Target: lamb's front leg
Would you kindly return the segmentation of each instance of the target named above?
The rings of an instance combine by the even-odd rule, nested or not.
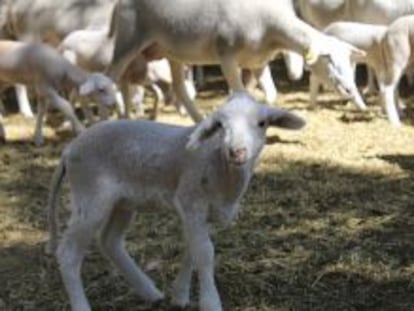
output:
[[[172,296],[172,305],[182,308],[186,307],[190,302],[190,295],[191,283],[194,266],[187,246],[184,253],[182,259],[180,269],[175,280],[173,285]]]
[[[190,255],[198,276],[199,284],[199,306],[201,311],[221,311],[222,309],[220,298],[215,284],[214,273],[214,247],[209,235],[209,224],[197,212],[193,212],[186,215],[183,223],[186,240]]]
[[[47,107],[46,108],[46,103],[42,102],[39,102],[38,105],[35,129],[34,136],[34,142],[37,147],[39,147],[44,144],[43,129],[43,122]]]
[[[49,99],[51,104],[62,112],[65,116],[65,117],[69,119],[72,125],[74,131],[78,134],[84,131],[85,127],[76,116],[74,111],[70,103],[59,95],[56,90],[50,87],[43,87],[42,90],[45,96]]]

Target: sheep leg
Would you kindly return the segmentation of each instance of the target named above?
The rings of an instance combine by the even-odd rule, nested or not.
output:
[[[228,84],[230,90],[234,92],[240,91],[244,91],[246,87],[244,87],[241,75],[241,71],[236,61],[233,56],[229,55],[228,55],[220,57],[222,58],[220,63],[223,74]]]
[[[384,71],[380,71],[377,75],[378,82],[380,91],[380,95],[387,117],[392,126],[398,127],[401,126],[400,118],[397,106],[396,95],[396,89],[401,76],[402,75],[404,66],[399,66],[398,64],[394,64],[390,69],[386,67]]]
[[[354,78],[353,83],[352,83],[351,87],[352,87],[351,91],[352,95],[352,100],[355,104],[360,110],[366,110],[367,108],[365,103],[359,91]],[[356,76],[356,63],[354,62],[352,62],[352,66],[353,74],[354,77]]]
[[[178,98],[177,104],[183,104],[186,109],[188,113],[195,122],[200,122],[203,118],[202,116],[195,106],[193,102],[190,98],[187,91],[185,84],[185,69],[183,64],[179,62],[173,61],[170,60],[170,64],[172,77],[172,83],[173,89]]]
[[[367,107],[356,85],[354,85],[353,88],[354,89],[352,93],[354,94],[353,97],[353,101],[357,107],[358,108],[361,110],[367,110]]]
[[[60,96],[59,95],[54,89],[48,88],[44,88],[43,90],[45,94],[49,99],[51,104],[61,111],[70,121],[72,125],[74,131],[78,134],[84,131],[85,129],[84,125],[82,124],[76,116],[74,111],[72,107],[69,102]]]
[[[72,310],[81,311],[90,311],[91,309],[85,294],[81,276],[81,266],[87,249],[105,218],[103,214],[99,211],[101,206],[97,204],[93,206],[72,206],[72,213],[71,218],[59,244],[56,255],[57,257],[64,285],[68,294]],[[88,213],[81,213],[81,207],[89,209]],[[95,208],[96,214],[90,209]]]
[[[133,97],[132,96],[132,101],[136,108],[137,114],[137,116],[144,116],[145,112],[144,105],[145,91],[145,87],[142,85],[136,85],[135,91]]]
[[[241,70],[241,77],[244,87],[247,91],[252,92],[256,88],[258,83],[257,79],[257,75],[254,73],[252,69],[247,69],[245,68]]]
[[[194,65],[193,69],[195,72],[194,77],[195,75],[195,80],[196,84],[199,88],[203,87],[205,84],[205,79],[204,70],[203,66],[199,65],[195,66]]]
[[[39,102],[38,105],[36,122],[34,136],[34,142],[37,147],[41,146],[44,142],[43,131],[43,123],[47,107],[46,103],[42,102]]]
[[[129,83],[127,82],[122,81],[121,83],[120,81],[120,86],[122,97],[124,101],[124,110],[121,116],[121,117],[129,119],[130,118],[131,110],[130,112],[131,106],[131,98],[129,90]]]
[[[127,228],[133,219],[135,214],[132,210],[120,207],[115,207],[109,217],[106,224],[103,229],[100,236],[100,243],[102,250],[105,254],[115,265],[141,298],[147,301],[153,302],[158,301],[164,298],[164,295],[156,287],[153,282],[135,263],[126,250],[124,241]]]
[[[375,77],[374,71],[368,66],[367,67],[367,82],[366,86],[363,90],[363,93],[366,94],[373,94],[376,92]]]
[[[172,299],[172,304],[181,308],[183,308],[188,305],[190,301],[190,297],[191,281],[194,268],[193,265],[190,254],[187,247],[182,258],[180,269],[175,280],[173,284]]]
[[[271,66],[267,65],[265,67],[258,70],[254,70],[254,73],[258,82],[259,87],[262,89],[265,94],[265,98],[268,103],[273,103],[276,101],[277,95],[277,91],[273,78],[271,74],[270,67]]]
[[[28,99],[27,89],[24,85],[20,84],[16,84],[15,86],[15,90],[19,107],[19,111],[26,117],[29,118],[33,118],[34,116],[33,112],[31,108],[30,103]]]
[[[302,55],[298,53],[291,51],[287,50],[282,52],[283,58],[285,63],[288,76],[290,80],[296,81],[300,80],[303,76],[304,70],[304,59]]]
[[[164,97],[163,92],[159,86],[155,83],[151,83],[149,86],[150,89],[154,92],[155,96],[153,110],[151,118],[152,120],[156,120],[158,115],[159,103],[161,101],[165,101]]]
[[[401,123],[396,103],[395,98],[395,90],[396,86],[393,84],[386,85],[381,82],[380,85],[380,90],[381,96],[384,106],[385,111],[388,119],[393,126],[397,127],[401,126]]]
[[[198,275],[200,295],[199,306],[201,311],[221,311],[222,309],[220,298],[215,284],[214,275],[214,247],[209,235],[209,225],[204,221],[200,221],[198,214],[192,213],[185,215],[183,224],[184,228],[185,236],[190,256]]]
[[[320,81],[315,74],[311,72],[309,80],[310,80],[310,105],[312,108],[316,108],[317,104],[317,99],[319,91],[320,85]]]
[[[114,53],[111,65],[107,68],[106,73],[112,80],[117,82],[123,84],[121,80],[123,74],[126,68],[136,56],[136,55],[144,50],[146,46],[146,41],[145,36],[141,33],[130,33],[126,32],[121,36],[116,36],[116,40],[114,49]],[[117,92],[116,96],[117,112],[120,116],[124,116],[128,105],[124,102],[128,100],[124,97],[121,89],[121,92]],[[126,25],[121,26],[119,25],[116,27],[125,27],[125,29],[129,29],[130,27]],[[120,22],[122,25],[122,21],[117,21]],[[123,88],[122,84],[121,88]]]
[[[196,98],[197,92],[195,85],[194,79],[194,75],[191,67],[187,66],[185,66],[184,71],[185,71],[184,76],[185,74],[185,79],[184,83],[188,94],[191,100],[193,100]]]

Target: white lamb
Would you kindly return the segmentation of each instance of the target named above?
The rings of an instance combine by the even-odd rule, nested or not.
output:
[[[333,36],[354,46],[364,51],[367,54],[355,58],[353,66],[357,63],[365,63],[372,68],[378,67],[378,63],[382,63],[381,56],[381,41],[387,29],[387,26],[350,22],[335,22],[324,28],[324,33],[328,35]],[[313,74],[311,74],[310,83],[310,101],[312,105],[315,105],[317,101],[317,97],[320,85],[318,78]],[[353,89],[355,89],[355,95],[353,99],[357,107],[362,110],[366,110],[366,106],[354,81]]]
[[[327,28],[331,34],[340,35],[341,40],[347,41],[361,49],[366,51],[367,57],[362,58],[374,71],[378,81],[381,99],[384,105],[385,111],[388,119],[393,126],[398,127],[401,125],[398,104],[398,100],[396,92],[399,81],[407,68],[414,63],[414,15],[408,15],[397,19],[387,27],[386,26],[372,25],[353,23],[336,23]]]
[[[374,68],[378,81],[382,101],[385,106],[386,113],[391,124],[397,127],[401,125],[398,106],[397,90],[398,84],[405,71],[409,66],[414,64],[414,15],[409,15],[397,19],[389,26],[381,42],[382,52],[381,62]]]
[[[79,136],[65,149],[60,163],[53,176],[48,206],[51,237],[48,250],[54,252],[57,245],[56,203],[58,190],[66,173],[71,191],[71,218],[56,251],[62,277],[70,300],[72,310],[89,311],[90,307],[83,288],[80,272],[85,252],[97,233],[103,251],[119,270],[142,299],[152,302],[165,298],[152,281],[134,262],[126,250],[124,241],[126,230],[137,212],[150,207],[155,213],[158,208],[175,209],[181,218],[186,248],[178,275],[174,283],[172,302],[181,308],[189,304],[192,273],[197,272],[200,291],[199,305],[201,311],[221,311],[222,307],[214,279],[214,247],[210,237],[210,225],[216,222],[229,223],[239,211],[241,198],[246,190],[266,139],[266,129],[270,126],[292,129],[299,129],[304,125],[304,121],[292,113],[257,103],[254,99],[245,93],[235,93],[228,102],[196,126],[185,127],[140,120],[103,121],[93,126]]]
[[[80,96],[90,96],[106,107],[114,104],[115,100],[115,92],[114,85],[111,79],[100,73],[88,73],[72,64],[61,55],[54,49],[44,44],[36,43],[30,43],[2,40],[0,43],[0,82],[7,84],[21,83],[35,88],[40,96],[44,97],[49,103],[63,112],[66,117],[70,120],[76,133],[82,132],[85,128],[84,126],[76,116],[70,103],[58,93],[64,91],[68,93],[73,90],[76,90]],[[37,121],[34,138],[36,145],[43,144],[42,127],[42,123],[45,111],[44,103],[40,102],[38,109]]]

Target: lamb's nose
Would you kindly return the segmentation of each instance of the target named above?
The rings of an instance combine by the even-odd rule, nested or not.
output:
[[[233,162],[237,164],[242,164],[246,162],[247,160],[247,149],[245,148],[232,148],[229,150],[229,154],[232,161]]]

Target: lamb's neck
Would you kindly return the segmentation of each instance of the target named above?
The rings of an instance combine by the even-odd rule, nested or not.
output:
[[[67,71],[66,74],[66,78],[70,84],[74,87],[78,89],[87,79],[87,72],[82,69],[76,66],[72,65],[70,66],[69,66]]]
[[[306,23],[294,16],[289,18],[289,23],[285,25],[283,31],[281,31],[282,24],[276,25],[274,26],[278,28],[278,33],[284,32],[288,33],[284,36],[278,38],[279,42],[278,43],[280,48],[291,50],[303,55],[306,55],[309,51],[312,45],[316,41],[320,41],[325,39],[325,35]]]

